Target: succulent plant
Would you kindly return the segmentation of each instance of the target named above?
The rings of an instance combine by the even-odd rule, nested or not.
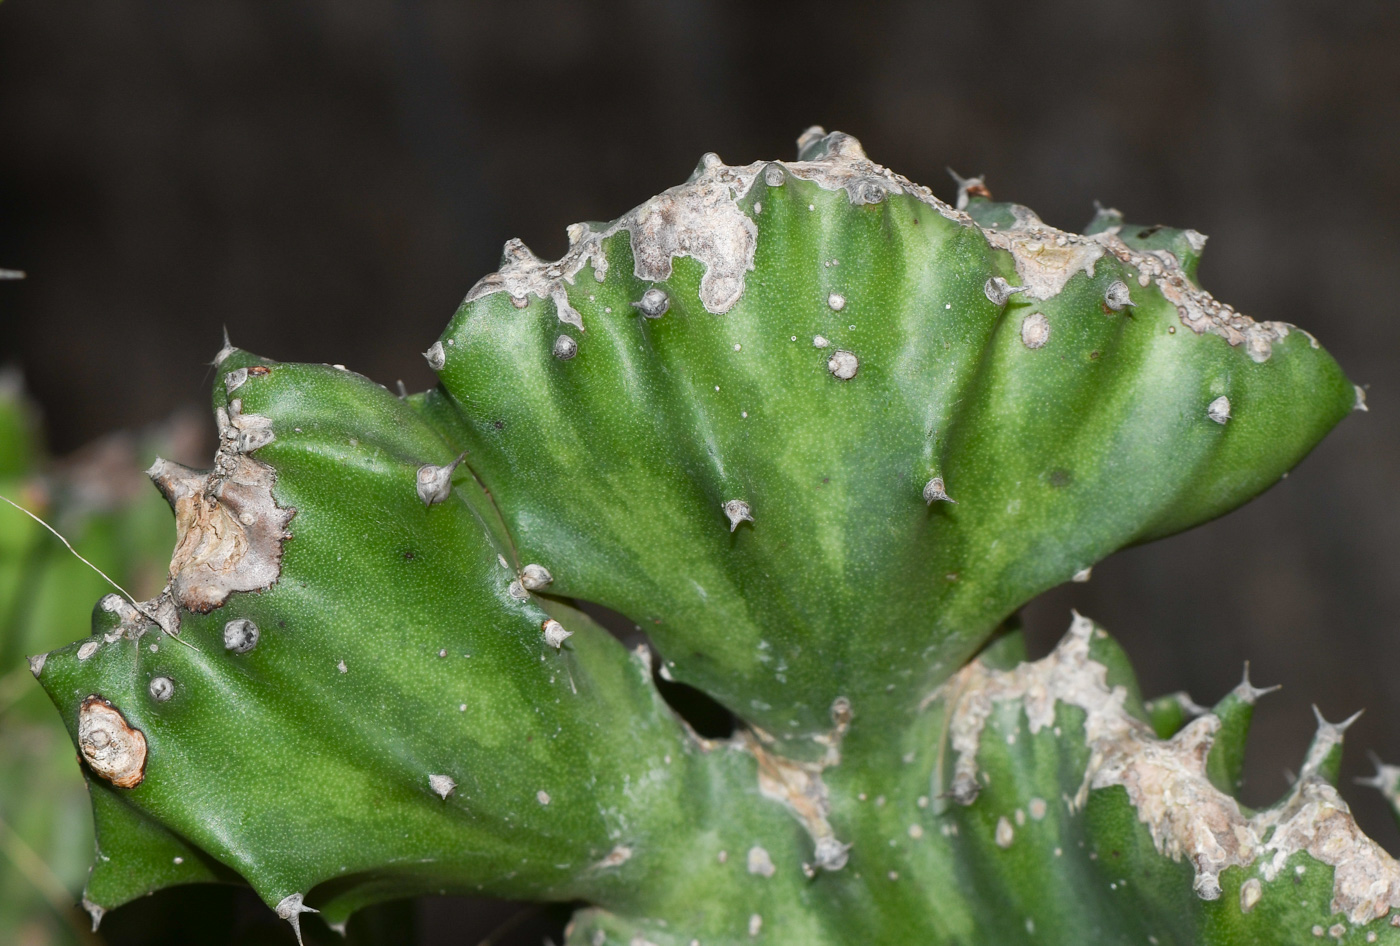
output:
[[[1144,704],[1123,651],[1081,616],[1052,655],[1027,663],[1014,615],[1025,602],[1125,546],[1168,535],[1221,515],[1275,483],[1361,398],[1308,332],[1244,316],[1199,288],[1195,269],[1206,238],[1190,230],[1132,226],[1105,209],[1082,236],[1050,227],[1024,206],[994,202],[981,179],[961,180],[955,205],[868,160],[853,137],[810,129],[795,160],[730,166],[707,154],[690,179],[608,224],[573,225],[565,257],[549,263],[511,240],[499,271],[480,280],[425,355],[440,385],[403,397],[338,366],[279,363],[224,345],[212,397],[221,445],[208,472],[157,460],[149,473],[175,511],[177,539],[165,590],[143,602],[104,596],[88,638],[34,659],[33,668],[83,755],[100,849],[85,894],[92,917],[166,885],[244,881],[297,929],[308,910],[339,930],[366,904],[441,890],[584,903],[567,933],[570,944],[1104,942],[1217,943],[1399,940],[1400,867],[1357,827],[1334,786],[1343,727],[1323,722],[1294,788],[1276,806],[1253,812],[1234,795],[1256,689],[1247,679],[1209,712],[1175,697]],[[698,691],[733,716],[732,735],[702,735],[666,695]],[[630,650],[581,611],[584,601],[626,615],[648,639]]]

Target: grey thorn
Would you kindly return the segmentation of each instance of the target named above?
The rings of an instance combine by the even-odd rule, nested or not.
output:
[[[1025,291],[1028,287],[1022,286],[1013,286],[1003,277],[998,276],[988,279],[984,286],[984,293],[990,302],[999,307],[1006,305],[1011,295]]]
[[[318,913],[319,911],[304,904],[304,895],[300,893],[293,893],[282,899],[275,908],[278,917],[289,922],[293,929],[299,945],[303,943],[299,922],[299,915],[306,913]]]
[[[435,371],[441,371],[445,365],[445,350],[440,340],[436,341],[423,354],[428,364]]]
[[[168,676],[156,676],[150,682],[148,688],[151,698],[158,702],[166,702],[172,698],[174,691],[174,683]]]
[[[548,569],[541,565],[535,563],[531,563],[524,566],[522,570],[521,582],[525,588],[534,591],[540,591],[549,585],[553,579]]]
[[[1388,797],[1395,796],[1400,788],[1400,766],[1385,764],[1375,752],[1371,751],[1368,754],[1377,771],[1373,776],[1365,777],[1355,777],[1354,782],[1359,785],[1375,788]]]
[[[83,908],[90,914],[92,922],[92,932],[95,933],[98,931],[101,921],[106,911],[103,907],[93,902],[85,896],[81,900]]]
[[[926,504],[930,505],[936,501],[946,502],[956,504],[956,500],[952,499],[946,491],[944,480],[941,476],[935,476],[926,483],[922,492],[922,497]]]
[[[1238,699],[1252,706],[1261,696],[1280,690],[1282,685],[1276,685],[1265,688],[1260,688],[1253,685],[1249,677],[1250,666],[1249,662],[1245,660],[1242,679],[1232,692]]]
[[[740,522],[745,521],[753,522],[754,518],[749,504],[742,500],[734,499],[726,502],[722,505],[723,512],[730,522],[730,528],[731,534],[736,530]]]
[[[1368,413],[1369,409],[1366,403],[1366,395],[1364,389],[1359,385],[1354,385],[1355,399],[1353,411],[1354,410]]]
[[[1114,280],[1105,291],[1104,300],[1105,306],[1114,312],[1119,312],[1128,307],[1135,307],[1136,304],[1132,301],[1129,287],[1122,280]]]
[[[512,580],[509,584],[508,589],[508,594],[514,599],[523,601],[528,600],[530,596],[521,580],[517,578]]]
[[[29,667],[33,676],[37,679],[39,678],[45,665],[47,658],[47,653],[35,655],[27,657]]]
[[[577,356],[578,348],[577,340],[566,334],[560,334],[556,339],[552,347],[552,356],[564,362]]]
[[[664,290],[654,287],[645,291],[639,301],[631,304],[645,317],[651,319],[658,319],[668,311],[670,302],[669,297]]]
[[[219,366],[236,350],[230,340],[226,325],[223,330],[223,343],[221,348],[216,354],[213,361],[215,367]]]
[[[958,194],[955,207],[959,210],[965,210],[969,202],[970,196],[978,196],[990,199],[992,195],[986,186],[984,177],[980,175],[969,178],[963,178],[950,167],[946,169],[958,186]]]
[[[1317,722],[1317,729],[1304,761],[1299,778],[1314,776],[1334,749],[1342,745],[1344,733],[1361,715],[1361,710],[1342,722],[1334,724],[1327,721],[1322,715],[1315,703],[1312,708]]]
[[[1195,702],[1186,691],[1181,691],[1175,694],[1178,703],[1187,714],[1193,717],[1199,717],[1210,713],[1210,709]]]
[[[1221,395],[1213,400],[1207,407],[1207,415],[1209,419],[1221,425],[1226,424],[1231,418],[1231,403],[1227,396]]]
[[[816,867],[826,871],[839,871],[848,863],[848,853],[852,845],[842,842],[834,836],[826,836],[816,840],[814,852],[814,863]]]
[[[452,491],[451,478],[455,469],[465,457],[464,452],[448,464],[443,466],[426,464],[417,471],[416,482],[417,494],[427,507],[445,501]]]
[[[1337,742],[1341,741],[1343,734],[1364,714],[1364,709],[1358,711],[1339,723],[1330,723],[1324,718],[1315,703],[1312,707],[1318,726],[1318,734],[1333,737]]]
[[[549,619],[542,623],[542,629],[545,643],[559,651],[567,639],[572,636],[572,632],[563,627],[557,620]]]
[[[26,273],[20,270],[4,269],[0,269],[0,280],[21,280],[26,278]]]
[[[1071,581],[1077,583],[1086,583],[1090,581],[1092,576],[1092,566],[1087,566],[1073,573]]]
[[[260,635],[259,627],[252,621],[246,618],[237,618],[226,622],[223,631],[223,642],[226,649],[236,654],[244,654],[249,652],[257,645]]]
[[[774,163],[769,163],[764,171],[764,180],[766,185],[770,187],[777,187],[781,186],[785,183],[786,175],[781,165]]]
[[[410,395],[402,379],[397,379],[396,385],[398,392],[399,399],[405,399]]]
[[[439,774],[429,774],[428,779],[429,785],[432,791],[437,794],[444,800],[455,791],[457,784],[450,776]]]

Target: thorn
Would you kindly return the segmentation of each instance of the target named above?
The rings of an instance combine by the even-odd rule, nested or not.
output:
[[[1231,418],[1231,404],[1227,396],[1222,395],[1214,399],[1207,407],[1207,415],[1209,419],[1221,425],[1226,424]]]
[[[1251,683],[1249,674],[1250,668],[1249,661],[1245,661],[1244,666],[1242,680],[1232,691],[1240,700],[1252,706],[1258,698],[1281,689],[1281,684],[1265,688],[1258,688]]]
[[[92,932],[97,933],[106,909],[93,902],[85,896],[82,899],[82,906],[90,914],[92,921]]]
[[[1123,226],[1123,214],[1117,208],[1104,206],[1099,200],[1095,199],[1093,202],[1096,217],[1106,217],[1114,222],[1106,229],[1110,232],[1115,233]]]
[[[1104,299],[1105,306],[1114,312],[1119,312],[1128,307],[1135,307],[1136,303],[1132,301],[1129,287],[1122,280],[1115,280],[1106,289]]]
[[[540,591],[552,583],[552,575],[546,567],[535,563],[531,563],[524,566],[520,580],[524,588],[534,591]]]
[[[1179,704],[1185,712],[1194,717],[1199,717],[1205,715],[1210,712],[1210,709],[1199,704],[1194,701],[1187,692],[1182,691],[1175,695]]]
[[[639,301],[631,304],[647,319],[658,319],[668,311],[670,303],[669,297],[664,290],[654,287],[645,291]]]
[[[208,483],[208,475],[157,456],[153,463],[145,472],[174,511],[177,501],[204,491]]]
[[[1394,796],[1400,788],[1400,766],[1386,765],[1374,751],[1368,751],[1368,755],[1377,772],[1372,776],[1355,778],[1354,782],[1359,785],[1374,788],[1387,796]]]
[[[990,302],[999,307],[1006,305],[1011,295],[1025,291],[1028,287],[1022,286],[1013,286],[1003,277],[998,276],[988,279],[984,286],[984,293]]]
[[[571,360],[577,355],[578,347],[577,340],[566,334],[560,334],[556,339],[551,350],[552,356],[561,361]]]
[[[816,841],[814,851],[814,866],[826,871],[839,871],[848,863],[848,853],[853,845],[842,842],[834,836],[825,836]]]
[[[959,210],[965,210],[971,196],[983,197],[990,200],[992,196],[985,183],[984,176],[980,175],[969,178],[963,178],[950,167],[945,169],[956,183],[959,190],[955,206]]]
[[[1359,385],[1354,385],[1355,398],[1353,411],[1370,412],[1366,402],[1366,395],[1364,389]]]
[[[217,352],[212,363],[214,367],[219,367],[236,349],[231,343],[228,331],[225,324],[222,331],[223,343],[221,349]]]
[[[399,397],[403,399],[408,397],[408,392],[402,379],[398,379],[396,383]]]
[[[724,503],[722,507],[724,513],[730,522],[730,528],[731,534],[735,531],[741,521],[754,521],[750,505],[742,500],[734,499]]]
[[[1339,741],[1344,733],[1356,722],[1365,710],[1359,710],[1346,719],[1336,724],[1330,723],[1324,718],[1316,704],[1312,704],[1312,708],[1317,721],[1319,734],[1327,731]]]
[[[922,492],[922,497],[926,504],[930,506],[933,502],[938,501],[956,504],[956,500],[952,499],[946,491],[944,480],[941,476],[935,476],[926,483]]]
[[[26,278],[26,273],[20,270],[0,269],[0,280],[21,280]]]
[[[437,794],[444,800],[455,791],[457,784],[450,776],[439,774],[429,774],[428,779],[429,785],[432,791]]]
[[[1092,576],[1092,566],[1088,566],[1075,572],[1071,577],[1071,581],[1077,583],[1086,583],[1090,581]]]
[[[447,465],[441,466],[426,464],[417,470],[416,485],[418,497],[428,506],[445,501],[451,493],[451,478],[455,469],[463,460],[465,456],[464,452]]]
[[[305,913],[319,913],[316,909],[305,906],[303,900],[303,893],[293,893],[282,900],[275,906],[275,911],[280,918],[289,922],[293,929],[299,945],[303,943],[299,922],[299,915]]]
[[[445,364],[445,349],[440,341],[435,341],[431,347],[422,354],[432,370],[437,371],[441,371]]]
[[[563,627],[558,621],[548,618],[542,625],[545,642],[558,651],[567,639],[572,636],[572,632]]]

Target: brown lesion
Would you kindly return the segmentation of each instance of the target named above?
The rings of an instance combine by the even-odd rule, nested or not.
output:
[[[84,699],[80,705],[78,723],[78,742],[84,760],[92,772],[119,788],[130,789],[137,787],[144,780],[147,755],[147,744],[143,732],[129,725],[121,711],[99,695],[93,694]]]
[[[296,509],[278,507],[271,493],[276,473],[266,464],[241,454],[220,454],[214,471],[200,472],[159,458],[148,472],[175,512],[178,540],[171,560],[169,589],[179,606],[205,614],[223,604],[231,592],[265,590],[279,579],[284,540],[290,537],[287,527]]]

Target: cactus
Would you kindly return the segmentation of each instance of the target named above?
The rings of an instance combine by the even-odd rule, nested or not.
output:
[[[94,917],[157,888],[203,881],[245,882],[299,932],[308,911],[340,932],[362,906],[441,890],[581,903],[568,943],[1131,942],[1206,943],[1400,940],[1385,916],[1400,903],[1400,866],[1360,833],[1334,786],[1343,726],[1322,722],[1296,785],[1276,806],[1253,812],[1234,797],[1256,689],[1247,679],[1208,712],[1179,697],[1144,703],[1124,652],[1081,616],[1052,655],[1027,663],[1014,615],[1027,600],[1121,549],[1218,517],[1279,480],[1361,397],[1311,335],[1283,323],[1257,322],[1214,300],[1195,280],[1204,237],[1192,231],[1130,226],[1103,209],[1083,236],[1049,227],[1023,206],[994,202],[981,179],[961,180],[955,206],[867,159],[854,138],[810,130],[795,161],[729,166],[707,154],[691,178],[609,224],[574,225],[565,257],[544,262],[515,240],[425,353],[440,385],[402,397],[342,367],[279,363],[224,345],[212,397],[221,442],[209,472],[157,460],[149,473],[174,510],[178,534],[165,590],[144,602],[109,594],[94,609],[92,635],[32,663],[84,759],[100,846],[84,898]],[[666,699],[678,689],[716,700],[734,719],[733,735],[701,735]],[[585,601],[627,615],[649,639],[629,650],[580,609]]]

